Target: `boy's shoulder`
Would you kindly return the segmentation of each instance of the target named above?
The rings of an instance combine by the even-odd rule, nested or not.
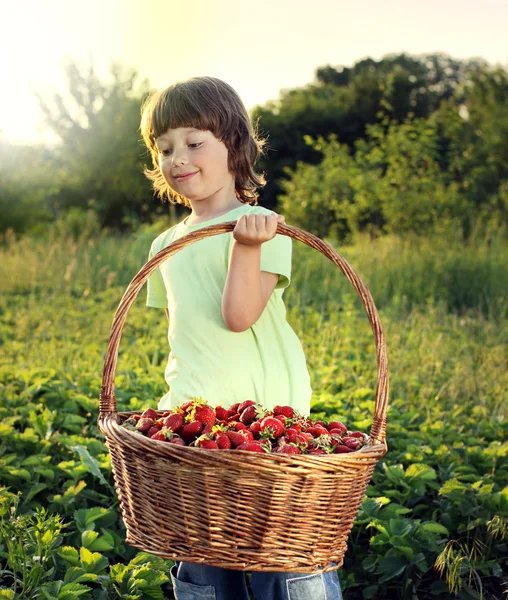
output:
[[[174,241],[176,231],[180,223],[179,223],[164,231],[155,238],[152,243],[151,246],[152,255],[154,255]]]

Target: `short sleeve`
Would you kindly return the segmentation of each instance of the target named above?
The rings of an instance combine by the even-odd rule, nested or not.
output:
[[[292,239],[287,236],[278,234],[273,239],[263,243],[261,246],[261,264],[260,262],[261,271],[265,271],[281,275],[275,289],[283,289],[289,286],[291,278],[292,250]]]
[[[146,306],[158,308],[167,308],[168,306],[166,291],[162,275],[160,269],[156,268],[149,277],[147,281],[147,295]],[[150,260],[155,254],[153,244],[149,251],[148,260]]]

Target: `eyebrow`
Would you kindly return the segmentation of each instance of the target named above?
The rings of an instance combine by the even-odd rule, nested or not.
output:
[[[184,131],[200,131],[196,128],[190,127],[186,128],[185,127]],[[162,140],[166,138],[166,134],[162,134],[162,135],[155,139],[159,139]]]

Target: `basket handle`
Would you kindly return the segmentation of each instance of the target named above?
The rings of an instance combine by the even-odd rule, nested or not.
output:
[[[118,412],[114,390],[114,382],[120,339],[129,309],[152,272],[163,262],[184,248],[204,238],[233,231],[237,221],[232,221],[199,229],[175,241],[159,252],[139,270],[127,288],[115,313],[110,335],[103,372],[98,423],[108,415],[112,416]],[[293,226],[279,223],[277,227],[277,233],[300,241],[320,252],[338,266],[354,288],[364,304],[374,335],[377,359],[377,376],[376,397],[373,422],[370,435],[374,442],[385,444],[386,419],[389,385],[387,352],[385,337],[373,299],[368,289],[348,262],[327,243],[312,234]]]

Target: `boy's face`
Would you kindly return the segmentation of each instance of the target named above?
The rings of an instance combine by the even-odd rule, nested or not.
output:
[[[156,139],[156,144],[159,150],[159,166],[167,183],[176,192],[192,200],[206,199],[232,182],[234,188],[234,175],[229,172],[227,163],[228,151],[224,143],[218,140],[211,131],[190,128],[182,128],[170,129]],[[177,177],[184,174],[193,174],[188,177],[182,178]]]

